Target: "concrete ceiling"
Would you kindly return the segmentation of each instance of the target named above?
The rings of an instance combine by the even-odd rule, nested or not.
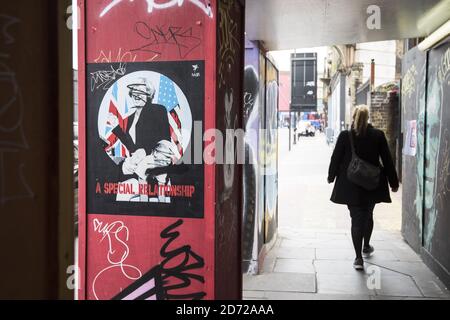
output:
[[[320,46],[336,44],[346,44],[363,42],[411,38],[427,35],[448,20],[450,13],[450,0],[246,0],[246,29],[247,37],[251,40],[262,40],[267,50],[277,50]],[[370,5],[376,5],[380,8],[381,28],[372,30],[367,27],[367,19],[372,15],[366,11]]]

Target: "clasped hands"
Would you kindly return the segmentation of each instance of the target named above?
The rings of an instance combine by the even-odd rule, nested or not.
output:
[[[134,152],[131,156],[126,158],[122,166],[122,170],[125,175],[129,175],[136,174],[140,179],[146,180],[147,176],[146,171],[153,168],[169,166],[171,164],[176,162],[180,158],[179,154],[173,144],[168,141],[162,140],[158,144],[151,154],[147,155],[144,149],[139,149]]]

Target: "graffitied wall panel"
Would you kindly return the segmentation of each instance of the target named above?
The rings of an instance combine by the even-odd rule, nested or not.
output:
[[[266,139],[263,148],[265,155],[264,171],[265,179],[265,242],[267,243],[272,240],[276,232],[278,224],[278,168],[278,160],[277,158],[278,152],[277,148],[278,144],[278,116],[278,71],[270,60],[266,59],[266,85],[265,92],[266,96],[265,113],[265,133]]]
[[[220,0],[218,10],[218,43],[217,70],[218,74],[216,127],[223,133],[225,146],[224,151],[225,164],[216,164],[216,256],[215,263],[218,267],[215,279],[216,287],[215,298],[220,299],[224,298],[235,299],[240,299],[242,277],[241,272],[241,232],[242,210],[241,201],[242,179],[242,169],[240,165],[236,165],[236,153],[238,148],[243,148],[242,138],[234,138],[235,130],[242,128],[243,82],[244,58],[244,19],[245,9],[240,1],[228,0]]]
[[[261,118],[262,129],[266,129],[266,82],[266,68],[267,60],[264,54],[260,52],[259,59],[259,64],[260,94],[261,98],[260,100],[259,111]],[[265,181],[266,177],[264,173],[264,166],[266,162],[266,154],[264,148],[266,142],[267,136],[264,134],[260,134],[259,139],[259,147],[258,151],[259,153],[260,165],[259,176],[260,180],[259,185],[261,194],[264,195],[266,194],[265,189]],[[258,244],[259,242],[258,252],[260,252],[266,240],[265,237],[266,230],[265,223],[265,207],[266,205],[265,200],[265,196],[259,198],[259,205],[260,211],[258,225],[258,235],[259,233]]]
[[[200,299],[206,297],[205,287],[203,245],[198,242],[197,235],[191,231],[199,227],[195,220],[183,219],[167,219],[144,217],[135,218],[128,216],[89,215],[87,223],[88,233],[88,248],[91,248],[87,261],[90,271],[87,292],[87,299],[159,300],[182,299]]]
[[[86,21],[82,16],[82,37],[86,36],[86,60],[84,60],[84,42],[80,46],[80,223],[81,233],[80,242],[82,290],[81,298],[94,299],[214,299],[214,222],[215,175],[214,166],[202,164],[203,145],[201,139],[203,131],[215,126],[215,82],[204,79],[215,79],[215,43],[217,8],[215,1],[178,1],[164,4],[146,1],[101,1],[87,0],[85,10],[81,1],[82,12],[86,12]],[[87,163],[84,153],[88,146]],[[87,168],[87,185],[84,179]]]
[[[260,129],[262,128],[261,117],[259,108],[260,102],[263,97],[260,92],[259,75],[259,59],[260,51],[257,44],[246,40],[244,82],[244,94],[243,125],[246,132],[245,141],[245,163],[243,166],[243,206],[242,210],[243,220],[242,238],[243,258],[243,272],[253,274],[258,273],[258,254],[260,249],[258,223],[258,219],[260,215],[259,199],[264,196],[260,193],[259,151],[259,139]]]
[[[56,1],[2,1],[0,8],[0,209],[2,220],[2,231],[0,235],[1,266],[0,299],[56,299],[58,295],[58,257],[57,244],[59,205],[62,195],[58,187],[59,172],[58,155],[59,151],[58,130],[59,113],[58,98],[58,47],[56,43],[58,27],[56,20],[58,7]]]
[[[450,271],[450,238],[448,233],[450,229],[450,44],[448,42],[429,52],[428,63],[427,104],[426,121],[427,125],[426,136],[425,189],[424,236],[424,248],[444,267]]]
[[[408,242],[416,251],[420,250],[422,240],[422,221],[423,177],[424,131],[425,93],[426,63],[426,55],[415,48],[406,53],[402,65],[402,110],[404,146],[409,144],[407,132],[409,121],[416,121],[417,125],[417,134],[416,155],[404,155],[402,167],[404,171],[402,193],[403,198],[402,217],[402,232],[405,238]]]
[[[102,1],[88,1],[87,19],[90,23],[87,32],[92,36],[88,38],[89,49],[87,53],[87,61],[98,62],[123,62],[168,60],[172,61],[177,60],[202,59],[205,54],[205,27],[214,17],[212,1],[172,1],[168,4],[163,4],[152,1],[139,0],[133,1],[122,1],[104,0]],[[100,37],[101,41],[93,41]],[[185,16],[187,11],[190,17]]]

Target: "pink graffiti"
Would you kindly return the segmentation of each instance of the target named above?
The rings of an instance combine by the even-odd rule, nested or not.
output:
[[[156,2],[156,0],[146,0],[149,14],[155,10],[161,10],[171,8],[175,6],[182,7],[186,1],[187,1],[193,4],[203,11],[208,17],[212,18],[213,16],[212,10],[208,0],[171,0],[159,2]],[[106,6],[100,14],[100,18],[104,16],[112,9],[124,1],[125,0],[112,0],[111,3]],[[133,2],[135,0],[128,0],[129,2]]]

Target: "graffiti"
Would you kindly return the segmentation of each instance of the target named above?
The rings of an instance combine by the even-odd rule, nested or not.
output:
[[[232,120],[233,102],[234,98],[232,89],[229,90],[231,91],[225,94],[225,99],[224,103],[225,107],[225,126],[226,132],[225,149],[225,153],[226,157],[224,167],[224,183],[225,187],[224,194],[224,198],[228,197],[227,195],[231,192],[234,180],[234,171],[235,167],[234,162],[235,153],[234,146],[234,136],[229,134],[230,130],[228,129],[233,129],[236,127],[237,115]],[[229,159],[231,157],[234,159]]]
[[[171,8],[177,6],[182,7],[186,1],[191,3],[203,11],[208,17],[213,18],[213,12],[209,1],[193,0],[174,0],[155,2],[155,0],[146,0],[147,4],[147,9],[148,13],[152,13],[155,10],[162,10]],[[112,0],[103,10],[100,14],[100,18],[104,16],[111,10],[125,0]],[[129,2],[133,2],[133,0],[129,0]]]
[[[245,114],[248,115],[249,111],[250,113],[251,108],[254,104],[255,99],[254,98],[252,93],[248,92],[244,92],[244,104]]]
[[[435,205],[438,210],[442,212],[446,209],[446,200],[450,192],[450,145],[449,141],[450,137],[450,133],[448,129],[445,129],[444,134],[445,140],[440,149],[441,157],[442,160],[438,169],[437,180],[437,190],[435,196]]]
[[[117,55],[110,51],[106,53],[102,50],[100,52],[99,56],[95,59],[94,60],[95,63],[103,63],[122,62],[135,62],[137,58],[137,55],[132,53],[133,52],[126,51],[122,52],[122,48],[119,48]]]
[[[438,78],[440,82],[444,82],[444,80],[449,72],[450,72],[450,48],[448,48],[442,57],[440,66],[438,68]]]
[[[266,119],[266,125],[267,141],[264,148],[265,152],[264,175],[271,175],[276,174],[276,170],[277,152],[276,148],[277,144],[277,112],[278,90],[278,85],[276,81],[272,81],[267,84],[267,104],[266,108],[267,112]]]
[[[162,46],[167,45],[176,47],[180,58],[184,58],[201,44],[201,38],[194,36],[193,29],[192,27],[186,27],[186,28],[174,26],[167,26],[169,27],[159,26],[151,27],[146,23],[141,21],[136,23],[134,31],[141,38],[145,40],[146,44],[140,47],[130,50],[133,52],[139,51],[152,53],[158,56],[162,56],[162,50],[157,50]]]
[[[20,20],[14,17],[4,15],[0,15],[0,84],[1,92],[4,92],[0,99],[0,131],[1,135],[0,140],[0,204],[3,205],[10,201],[24,199],[29,199],[34,197],[34,193],[27,182],[24,173],[25,163],[14,161],[13,167],[7,167],[9,155],[16,152],[29,149],[28,143],[26,139],[23,127],[24,115],[24,107],[21,90],[14,70],[8,66],[9,55],[7,46],[15,43],[15,39],[10,32],[11,27],[20,23]],[[15,173],[17,175],[15,179],[7,178],[6,171]]]
[[[258,270],[258,226],[257,215],[259,204],[259,172],[257,164],[258,162],[258,133],[253,136],[246,136],[245,145],[247,155],[249,160],[249,164],[243,166],[243,208],[242,212],[243,216],[243,247],[243,272],[249,274],[257,274]],[[244,75],[244,126],[247,133],[252,131],[259,132],[261,126],[260,122],[258,106],[259,106],[259,80],[257,72],[252,65],[246,65]]]
[[[7,45],[13,44],[15,41],[14,37],[9,33],[9,28],[16,24],[20,23],[20,20],[17,18],[9,16],[2,14],[0,14],[0,29],[1,33],[0,34],[1,38],[0,39],[0,43]]]
[[[112,65],[109,70],[102,70],[91,73],[91,91],[98,89],[108,90],[115,81],[126,73],[126,64],[120,63],[116,70]]]
[[[415,65],[412,65],[408,70],[404,76],[403,78],[402,85],[402,91],[403,95],[408,96],[409,99],[414,92],[416,87],[416,81],[417,71]]]
[[[238,31],[238,23],[232,18],[231,13],[232,8],[235,3],[233,0],[220,1],[219,8],[219,45],[220,43],[219,52],[219,73],[218,71],[219,79],[219,87],[225,84],[225,76],[231,72],[232,65],[235,63],[235,57],[239,54],[240,44],[237,37]]]
[[[190,287],[193,281],[204,284],[204,277],[198,274],[192,273],[194,270],[198,270],[204,267],[204,259],[194,252],[189,244],[174,248],[173,244],[180,236],[180,232],[176,230],[183,224],[183,220],[180,219],[163,230],[160,235],[162,239],[166,239],[160,250],[160,255],[163,259],[160,264],[154,267],[135,282],[126,288],[113,298],[117,300],[156,300],[189,299],[196,300],[204,298],[206,293],[202,291],[195,291],[186,293],[186,289]]]
[[[448,90],[449,50],[448,48],[439,52],[438,50],[432,51],[429,56],[429,74],[427,86],[428,93],[426,118],[427,120],[427,132],[425,178],[425,207],[426,211],[425,228],[425,246],[431,253],[435,250],[439,250],[436,245],[436,239],[441,235],[435,234],[438,227],[438,219],[442,219],[448,211],[448,202],[450,189],[449,180],[450,148],[449,144],[450,136],[450,132],[448,129]]]
[[[266,134],[266,139],[263,147],[266,153],[263,167],[264,171],[265,179],[265,238],[267,242],[271,241],[276,231],[278,190],[277,179],[277,159],[278,161],[277,142],[278,138],[277,133],[277,120],[278,98],[278,72],[270,61],[266,59]]]
[[[416,132],[417,136],[416,153],[415,157],[402,156],[402,166],[403,172],[402,179],[403,191],[402,195],[403,201],[402,215],[405,217],[402,222],[402,229],[404,230],[405,238],[415,250],[419,250],[422,245],[421,235],[423,234],[423,198],[424,156],[425,152],[424,147],[425,121],[425,93],[426,55],[415,48],[405,54],[402,66],[402,118],[403,124],[409,121],[416,121]],[[403,132],[403,145],[407,145],[407,132]],[[405,93],[405,88],[408,93]]]
[[[117,221],[110,223],[104,223],[94,218],[93,223],[94,231],[102,235],[100,242],[107,238],[108,244],[107,258],[109,265],[98,273],[95,277],[92,284],[92,289],[95,299],[99,300],[99,297],[96,291],[96,285],[98,280],[101,276],[105,277],[106,272],[119,267],[122,275],[131,280],[135,280],[141,278],[142,274],[138,268],[125,262],[129,255],[130,250],[127,244],[129,237],[129,230],[122,221]]]

